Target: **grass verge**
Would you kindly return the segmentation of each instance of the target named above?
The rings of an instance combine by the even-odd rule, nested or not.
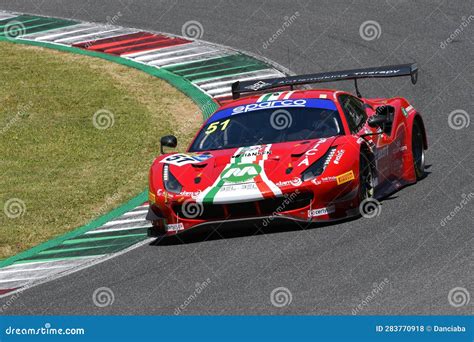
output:
[[[175,134],[178,138],[180,150],[184,149],[201,123],[202,117],[199,110],[192,101],[165,82],[137,70],[99,59],[40,48],[0,42],[0,80],[0,191],[0,254],[0,258],[5,258],[85,224],[138,194],[146,187],[148,168],[159,150],[159,138],[165,134]]]

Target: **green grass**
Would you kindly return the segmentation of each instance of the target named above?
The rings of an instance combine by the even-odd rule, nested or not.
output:
[[[0,258],[5,258],[85,224],[140,193],[146,188],[148,169],[153,159],[159,152],[159,139],[163,134],[175,134],[178,138],[180,150],[184,149],[201,123],[201,112],[189,99],[164,82],[139,71],[99,59],[69,54],[36,47],[21,46],[8,43],[0,43],[0,212]],[[11,199],[21,199],[25,209],[19,217],[10,218],[4,210]],[[102,130],[94,127],[93,116],[99,111],[113,117],[114,125]]]

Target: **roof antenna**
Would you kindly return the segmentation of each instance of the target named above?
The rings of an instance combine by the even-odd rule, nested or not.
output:
[[[362,98],[362,96],[358,88],[357,79],[358,78],[354,78],[354,83],[357,97]]]

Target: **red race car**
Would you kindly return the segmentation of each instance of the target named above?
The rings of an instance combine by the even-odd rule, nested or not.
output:
[[[147,217],[154,226],[148,230],[150,236],[172,235],[202,225],[233,221],[260,220],[266,226],[272,221],[293,220],[308,222],[324,222],[348,218],[361,214],[361,204],[381,198],[423,177],[427,140],[422,117],[405,99],[400,97],[368,99],[362,97],[357,88],[357,79],[387,77],[410,76],[413,84],[417,82],[417,69],[415,64],[407,64],[251,81],[237,82],[232,85],[233,101],[222,106],[205,122],[185,153],[163,154],[163,147],[177,147],[177,140],[173,135],[161,138],[161,155],[154,161],[149,174],[149,211]],[[343,91],[323,89],[293,90],[293,86],[354,79],[357,96]],[[259,94],[239,99],[241,94],[255,92]]]

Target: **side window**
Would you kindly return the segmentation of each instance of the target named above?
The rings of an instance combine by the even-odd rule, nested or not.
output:
[[[350,95],[343,94],[339,96],[339,100],[342,107],[350,129],[351,133],[357,133],[362,128],[365,123],[367,119],[367,115],[362,101],[357,98]]]

